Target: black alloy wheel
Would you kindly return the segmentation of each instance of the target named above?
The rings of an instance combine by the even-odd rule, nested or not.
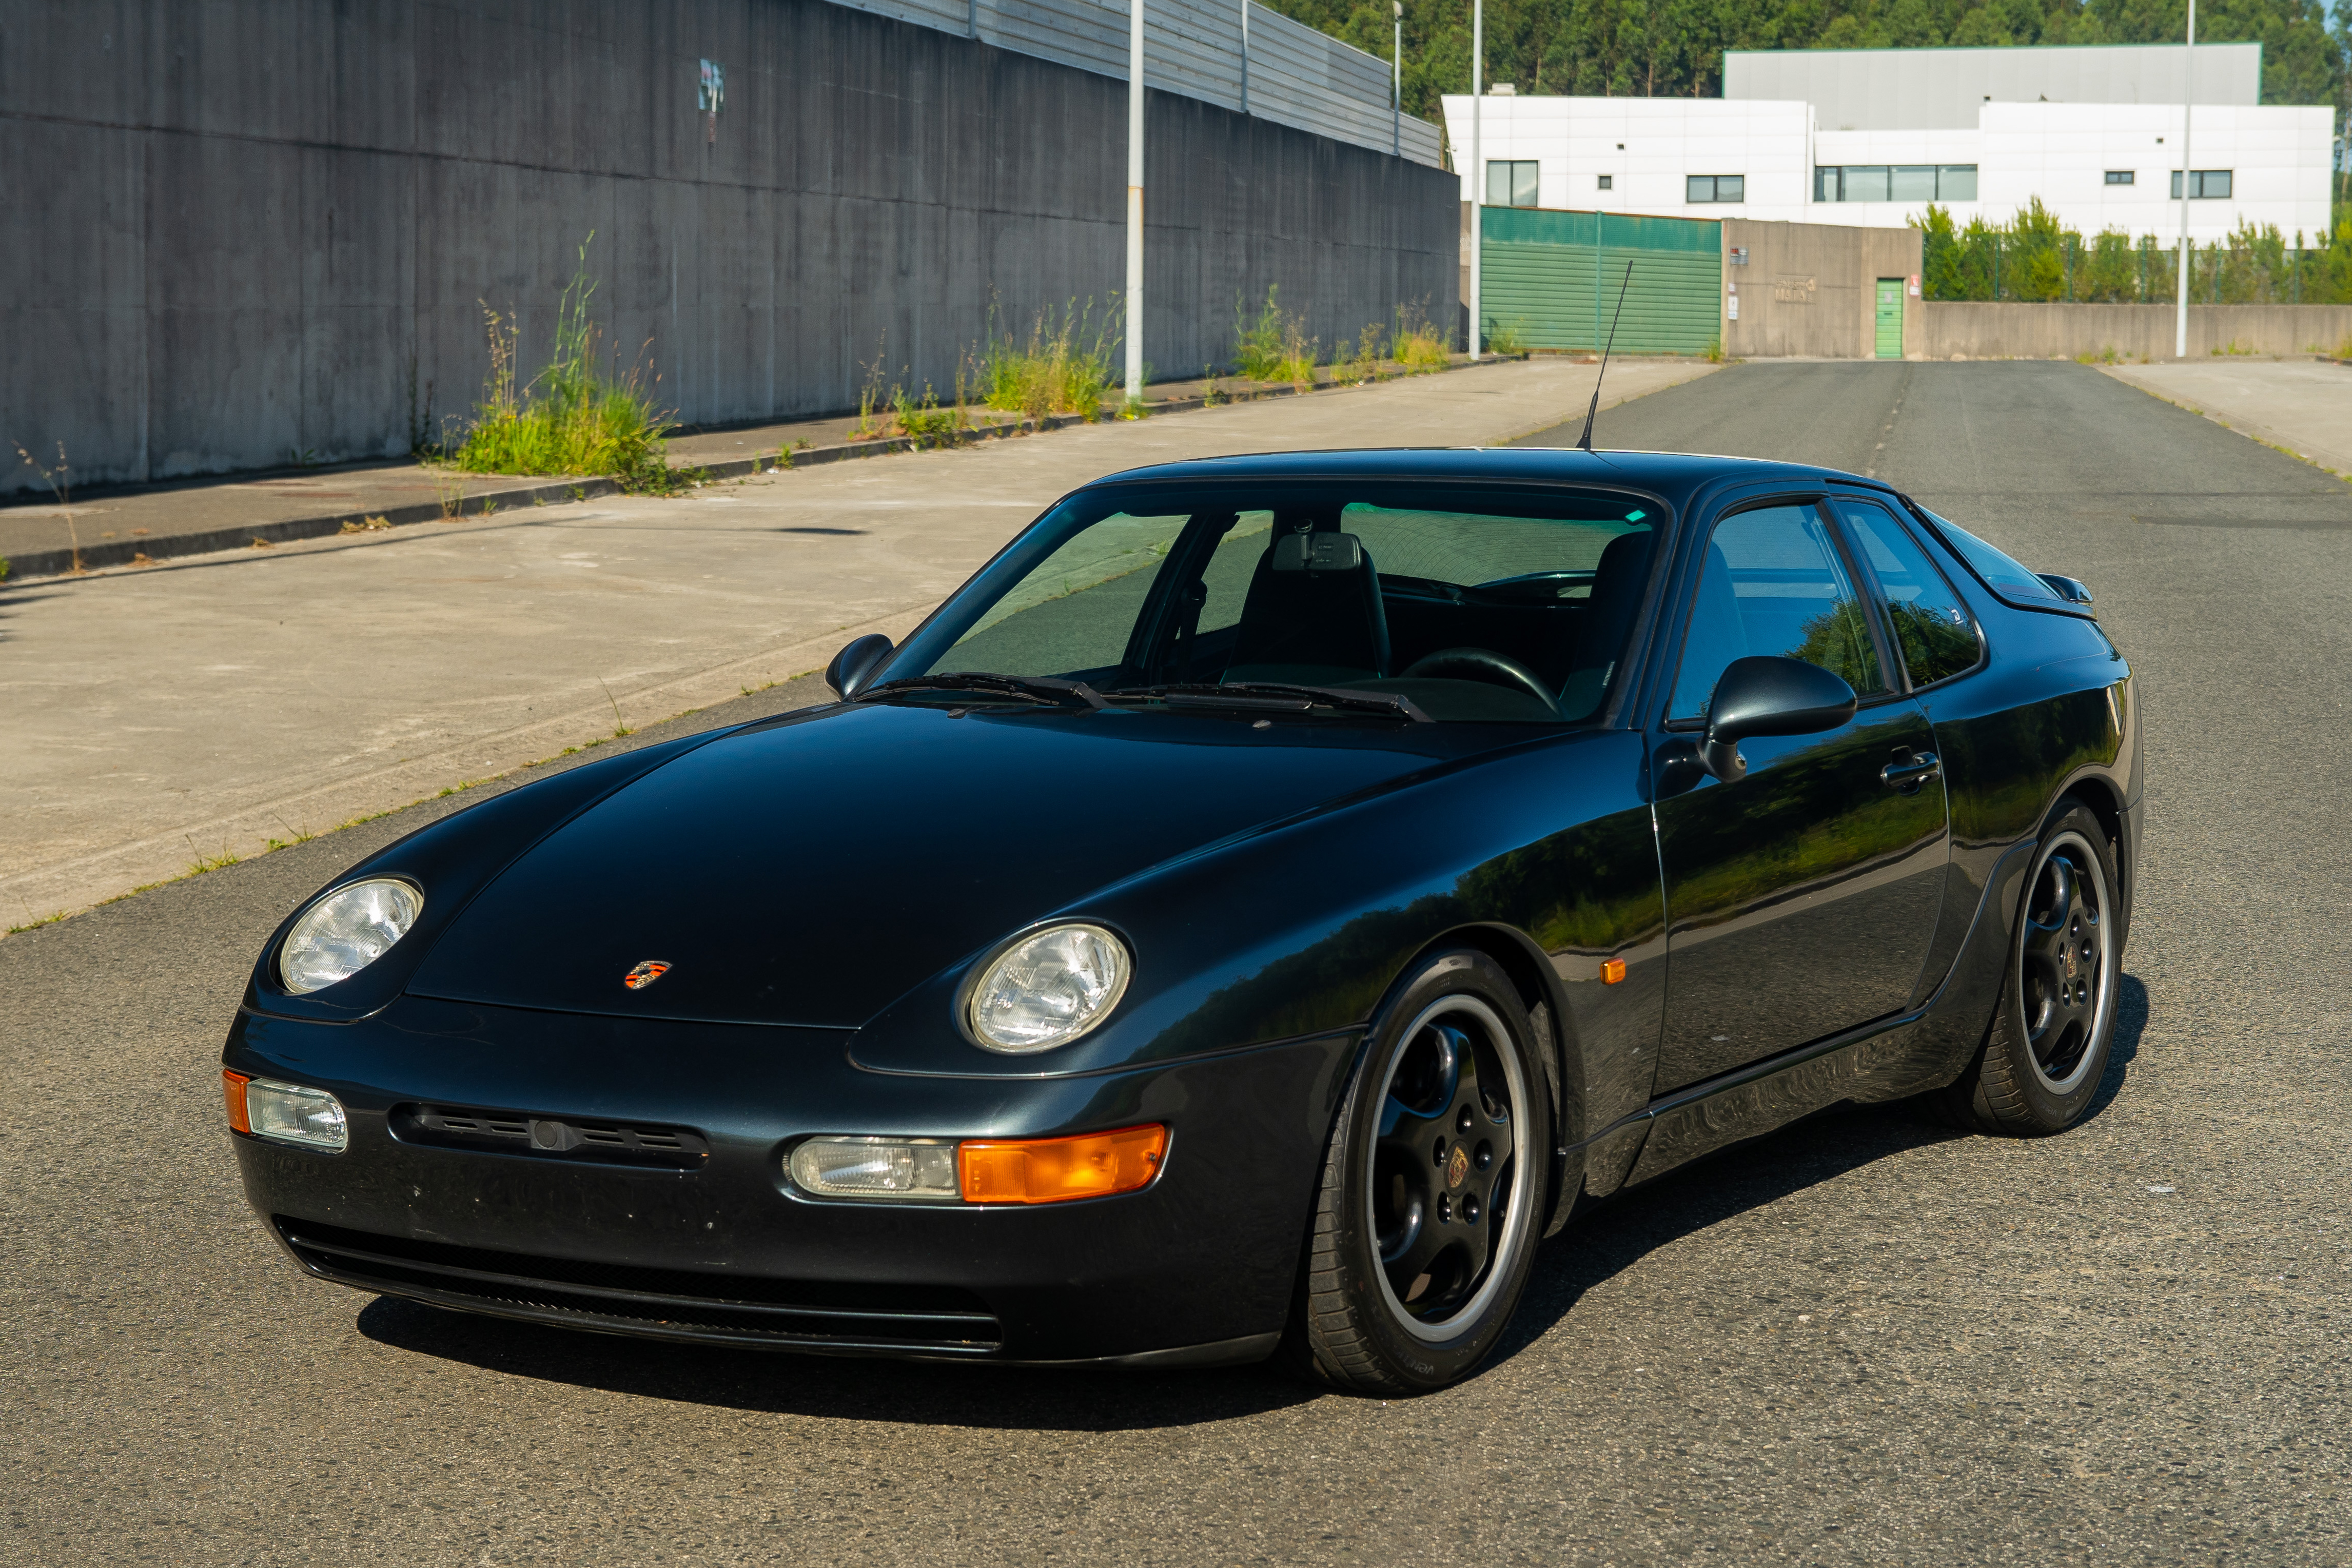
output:
[[[1549,1160],[1551,1104],[1527,1012],[1508,977],[1485,954],[1465,950],[1431,959],[1403,988],[1374,1031],[1331,1140],[1289,1347],[1294,1363],[1325,1381],[1364,1393],[1402,1394],[1440,1388],[1466,1375],[1491,1352],[1511,1316],[1532,1265]]]
[[[2114,848],[2098,819],[2086,808],[2070,801],[2044,830],[2031,864],[2004,986],[1979,1058],[1942,1099],[1948,1120],[1987,1132],[2033,1135],[2063,1131],[2086,1110],[2103,1077],[2115,1026],[2121,958],[2121,925]]]

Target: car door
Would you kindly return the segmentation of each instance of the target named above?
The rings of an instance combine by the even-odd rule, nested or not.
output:
[[[1853,686],[1860,701],[1852,721],[1827,733],[1745,740],[1746,774],[1731,784],[1705,775],[1655,802],[1668,922],[1668,983],[1656,1092],[1684,1087],[1902,1009],[1921,973],[1936,924],[1948,839],[1945,791],[1934,766],[1932,730],[1919,704],[1906,694],[1881,628],[1855,585],[1861,575],[1822,498],[1802,497],[1748,505],[1718,517],[1684,580],[1691,584],[1683,642],[1653,744],[1661,750],[1701,728],[1716,679],[1734,658],[1762,653],[1795,657],[1832,670]]]

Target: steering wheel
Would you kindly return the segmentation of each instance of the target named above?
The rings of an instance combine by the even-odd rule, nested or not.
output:
[[[1547,687],[1540,677],[1521,662],[1490,649],[1470,646],[1438,650],[1420,658],[1402,673],[1400,679],[1432,678],[1456,676],[1516,689],[1538,700],[1555,718],[1562,717],[1555,694]]]

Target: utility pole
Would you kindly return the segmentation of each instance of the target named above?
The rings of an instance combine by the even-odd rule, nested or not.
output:
[[[1394,32],[1392,48],[1392,156],[1401,155],[1402,47],[1402,0],[1392,0]]]
[[[1129,139],[1127,210],[1127,268],[1125,400],[1131,409],[1141,402],[1143,388],[1143,347],[1141,335],[1144,306],[1143,236],[1144,205],[1144,0],[1130,0],[1131,12],[1129,110]]]
[[[2188,305],[2189,288],[2189,203],[2191,189],[2190,127],[2193,104],[2193,57],[2195,21],[2195,0],[2189,0],[2186,42],[2184,52],[2184,105],[2180,170],[2181,190],[2176,346],[2176,358],[2186,359],[2188,351]]]
[[[1472,125],[1471,130],[1471,196],[1470,254],[1467,351],[1474,362],[1481,357],[1481,279],[1483,239],[1483,190],[1485,173],[1481,145],[1482,100],[1480,78],[1483,57],[1483,0],[1474,0],[1474,47],[1471,66]]]

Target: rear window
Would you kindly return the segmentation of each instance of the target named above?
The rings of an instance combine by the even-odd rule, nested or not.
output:
[[[1948,543],[1999,597],[2024,607],[2072,609],[2070,605],[2035,574],[1993,545],[1936,514],[1927,513]]]

